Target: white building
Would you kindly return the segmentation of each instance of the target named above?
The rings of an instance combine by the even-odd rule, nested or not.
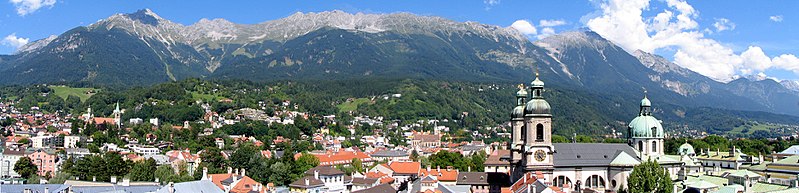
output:
[[[80,136],[64,136],[64,148],[77,148],[77,144],[79,143],[81,139]]]

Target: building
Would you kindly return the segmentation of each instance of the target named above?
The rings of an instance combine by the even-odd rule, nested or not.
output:
[[[17,148],[3,148],[2,155],[2,159],[0,159],[0,178],[15,178],[22,177],[14,170],[14,166],[19,159],[25,156],[25,150]]]
[[[77,144],[81,141],[81,137],[79,136],[64,136],[63,142],[64,141],[63,147],[66,148],[77,148]]]
[[[31,159],[34,165],[36,165],[38,169],[37,174],[40,176],[53,176],[57,173],[60,168],[61,161],[55,149],[29,149],[25,151],[25,156]]]
[[[404,151],[396,150],[380,150],[372,153],[371,156],[373,160],[382,161],[406,161],[410,160],[408,152]]]
[[[219,174],[207,174],[207,168],[203,168],[203,176],[200,181],[210,181],[219,188],[222,192],[229,193],[264,193],[269,191],[271,187],[269,185],[265,186],[262,184],[254,180],[246,175],[246,169],[235,169],[228,167],[227,173]]]
[[[332,193],[338,193],[351,192],[348,188],[353,186],[353,180],[350,176],[346,176],[344,172],[330,166],[317,166],[305,172],[305,177],[302,178],[290,184],[290,192],[295,193],[317,192]]]
[[[630,122],[629,127],[628,144],[580,143],[552,143],[551,138],[553,129],[551,107],[544,97],[544,84],[536,72],[536,78],[527,89],[521,84],[516,95],[516,106],[511,112],[512,138],[508,148],[511,153],[507,156],[489,158],[487,166],[489,171],[503,172],[504,168],[498,165],[502,160],[509,163],[508,172],[511,176],[511,182],[517,182],[524,179],[528,173],[535,173],[539,175],[534,179],[548,182],[558,189],[582,190],[587,189],[599,192],[615,192],[621,189],[626,189],[626,183],[633,167],[648,159],[656,161],[672,174],[672,179],[677,179],[677,174],[685,164],[680,156],[664,155],[663,140],[665,136],[661,122],[651,115],[651,102],[646,96],[641,100],[638,116]]]

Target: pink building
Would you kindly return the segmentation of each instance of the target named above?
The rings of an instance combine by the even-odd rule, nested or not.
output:
[[[59,158],[55,150],[53,149],[28,149],[25,153],[26,156],[30,158],[34,165],[38,166],[38,170],[37,174],[40,176],[45,176],[49,173],[50,177],[54,176],[59,169],[60,165]]]

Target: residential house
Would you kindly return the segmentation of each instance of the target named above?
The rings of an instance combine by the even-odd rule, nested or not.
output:
[[[27,149],[25,152],[25,156],[30,158],[34,165],[36,165],[38,169],[37,174],[40,176],[55,176],[56,173],[60,168],[61,161],[55,149]]]

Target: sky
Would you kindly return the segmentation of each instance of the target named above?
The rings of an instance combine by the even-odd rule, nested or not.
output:
[[[799,1],[789,0],[759,1],[730,0],[720,1],[672,0],[477,0],[470,1],[460,0],[439,1],[419,0],[397,1],[380,0],[368,1],[357,0],[327,1],[241,1],[234,0],[218,1],[195,0],[191,1],[156,1],[152,0],[128,1],[27,0],[8,0],[0,4],[0,54],[13,54],[19,47],[36,40],[59,34],[76,27],[88,25],[117,13],[131,13],[140,9],[149,8],[162,17],[188,26],[204,18],[222,18],[236,23],[251,24],[282,18],[297,12],[316,12],[338,10],[353,13],[384,13],[407,12],[428,16],[437,16],[457,21],[472,21],[516,29],[525,34],[532,41],[565,31],[592,30],[630,52],[641,50],[660,55],[682,66],[721,82],[726,82],[736,78],[756,76],[778,80],[799,80],[799,25]]]

